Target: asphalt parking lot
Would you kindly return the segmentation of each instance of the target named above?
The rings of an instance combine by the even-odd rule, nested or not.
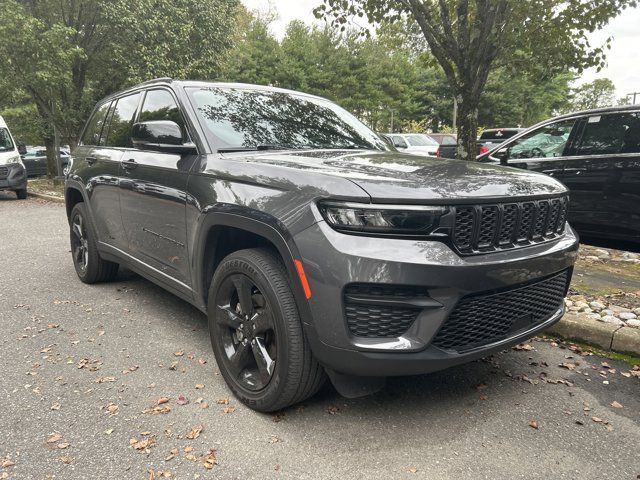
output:
[[[482,361],[431,375],[392,379],[380,394],[360,400],[345,400],[329,387],[303,404],[274,415],[257,414],[235,401],[218,373],[209,342],[205,316],[187,304],[131,272],[122,272],[114,283],[89,286],[77,281],[69,253],[68,230],[63,206],[40,200],[16,201],[13,194],[0,192],[0,325],[2,329],[0,403],[0,479],[99,479],[217,478],[221,479],[274,478],[319,479],[347,478],[510,479],[519,478],[640,479],[640,380],[628,364],[578,352],[550,341],[536,340],[519,349],[512,349]]]

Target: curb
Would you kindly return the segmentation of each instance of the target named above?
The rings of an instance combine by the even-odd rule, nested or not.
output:
[[[640,329],[623,326],[618,326],[602,322],[589,318],[577,317],[577,315],[566,313],[559,322],[549,328],[546,331],[568,340],[580,341],[600,348],[607,351],[629,354],[640,357]]]
[[[28,196],[35,197],[58,203],[64,203],[65,201],[64,197],[59,197],[40,193],[36,193],[31,191],[28,191]]]

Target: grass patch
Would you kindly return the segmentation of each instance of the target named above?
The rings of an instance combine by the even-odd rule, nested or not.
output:
[[[640,364],[640,358],[633,355],[627,354],[604,350],[598,347],[582,342],[564,339],[555,335],[551,335],[547,332],[545,332],[544,337],[555,340],[557,343],[561,343],[565,345],[571,344],[577,346],[583,350],[590,352],[598,356],[626,363],[632,367]]]
[[[64,183],[61,181],[54,181],[53,179],[43,178],[33,179],[28,180],[28,190],[32,192],[44,194],[58,197],[63,198],[64,196]]]

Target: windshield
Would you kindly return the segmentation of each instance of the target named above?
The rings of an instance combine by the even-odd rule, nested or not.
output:
[[[327,100],[284,92],[251,90],[239,88],[212,87],[186,88],[200,120],[217,149],[256,149],[267,146],[272,148],[295,149],[365,149],[388,150],[387,144],[378,136],[348,112]]]
[[[14,149],[14,145],[8,130],[7,128],[0,128],[0,151],[7,151],[12,150]]]
[[[419,134],[414,134],[410,135],[406,135],[405,137],[410,146],[438,146],[438,143],[429,137],[425,135]]]

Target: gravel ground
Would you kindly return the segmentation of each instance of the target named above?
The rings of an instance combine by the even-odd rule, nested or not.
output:
[[[168,477],[181,479],[346,478],[512,479],[517,478],[636,479],[640,474],[640,372],[625,363],[609,360],[549,341],[537,340],[478,362],[432,375],[392,379],[380,394],[360,400],[345,400],[328,387],[311,400],[276,415],[257,414],[234,400],[219,374],[209,344],[205,317],[192,307],[136,275],[124,271],[114,283],[90,286],[78,282],[71,263],[64,207],[40,200],[16,201],[14,195],[0,193],[0,252],[3,262],[0,279],[0,324],[4,332],[0,357],[3,379],[0,385],[0,478],[23,479],[155,479]]]

